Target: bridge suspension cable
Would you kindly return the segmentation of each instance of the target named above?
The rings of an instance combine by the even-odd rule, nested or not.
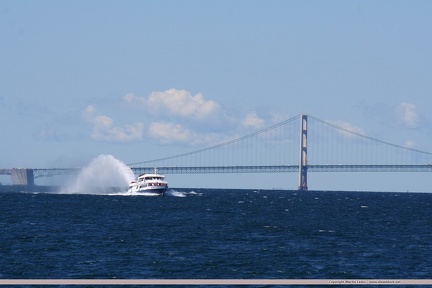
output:
[[[240,142],[245,142],[259,136],[265,135],[271,131],[275,131],[277,128],[281,128],[279,132],[280,135],[275,136],[278,132],[274,133],[273,138],[282,138],[281,135],[283,133],[285,137],[295,139],[297,136],[296,132],[294,133],[285,133],[283,128],[291,123],[296,124],[300,116],[298,115],[288,119],[279,123],[270,126],[255,132],[227,141],[208,147],[193,151],[177,155],[151,160],[137,162],[126,164],[129,166],[133,166],[147,164],[156,164],[165,161],[177,159],[192,156],[225,148],[231,146]],[[262,145],[262,143],[257,143],[256,139],[254,143],[247,143],[251,145],[255,144],[255,146]],[[268,137],[262,141],[268,140],[273,137]],[[213,158],[217,158],[219,156],[214,154]],[[282,141],[286,141],[286,139],[282,139]],[[235,152],[231,152],[232,155]],[[239,160],[236,161],[239,162]]]
[[[346,133],[354,135],[379,143],[407,150],[414,152],[428,155],[432,155],[432,152],[429,152],[411,148],[405,146],[399,145],[381,140],[376,138],[371,137],[366,135],[346,128],[338,126],[332,123],[312,116],[308,116],[309,118],[338,130],[342,131]]]
[[[139,165],[165,167],[173,166],[193,167],[204,166],[208,167],[227,166],[265,166],[298,165],[299,133],[297,123],[301,116],[300,114],[289,119],[244,136],[235,138],[212,146],[181,154],[155,159],[131,163],[127,164],[133,168]],[[346,127],[308,115],[309,119],[308,138],[309,146],[308,165],[398,165],[427,164],[432,163],[432,153],[387,142],[367,135],[350,126]]]
[[[423,165],[432,163],[432,153],[384,141],[367,135],[361,129],[350,124],[341,122],[338,124],[329,121],[325,121],[309,115],[309,150],[308,157],[309,165],[413,165]]]

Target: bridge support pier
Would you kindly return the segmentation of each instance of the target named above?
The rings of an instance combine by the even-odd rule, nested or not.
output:
[[[308,170],[307,163],[307,115],[302,114],[300,117],[300,141],[299,174],[298,190],[303,191],[308,190],[307,181],[307,168]]]
[[[34,182],[33,169],[18,169],[14,168],[9,172],[11,172],[11,176],[12,184],[15,185],[26,185],[33,186]]]

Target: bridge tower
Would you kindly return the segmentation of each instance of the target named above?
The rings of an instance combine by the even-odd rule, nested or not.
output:
[[[300,114],[300,144],[299,167],[299,177],[298,190],[303,191],[308,190],[307,181],[307,115],[302,114],[301,116]]]
[[[33,169],[28,169],[14,168],[10,170],[12,183],[14,185],[28,185],[33,186],[34,184],[34,180]]]

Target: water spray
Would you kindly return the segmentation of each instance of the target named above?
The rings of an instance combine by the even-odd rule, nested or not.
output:
[[[135,178],[133,171],[124,163],[111,155],[100,155],[94,159],[85,167],[81,170],[76,178],[68,185],[62,189],[62,193],[75,194],[73,193],[86,194],[106,194],[112,191],[113,187],[121,189],[119,191],[125,190],[129,183]]]

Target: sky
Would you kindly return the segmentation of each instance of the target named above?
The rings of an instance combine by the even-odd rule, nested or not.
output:
[[[101,154],[112,155],[125,163],[138,162],[196,150],[243,135],[303,113],[327,120],[343,122],[385,141],[425,151],[432,151],[432,126],[430,110],[432,106],[432,1],[258,1],[250,0],[114,1],[106,0],[76,1],[41,1],[1,0],[0,5],[0,103],[1,147],[0,168],[24,167],[39,168],[64,167],[81,167]],[[431,177],[428,173],[371,175],[330,174],[309,176],[309,188],[336,190],[422,191],[432,192]],[[255,175],[170,175],[168,180],[173,187],[264,188]],[[297,189],[296,175],[268,174],[277,188]]]

